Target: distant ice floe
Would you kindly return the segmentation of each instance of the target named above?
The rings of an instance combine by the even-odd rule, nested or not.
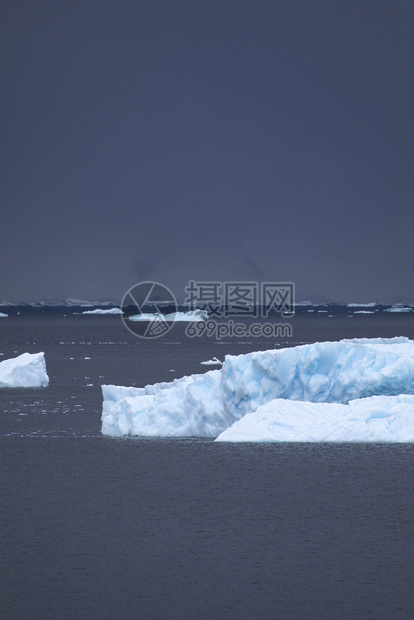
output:
[[[53,308],[60,307],[64,308],[69,307],[87,307],[108,306],[112,306],[117,303],[114,301],[90,301],[82,299],[68,298],[60,302],[50,301],[47,302],[39,300],[33,301],[10,302],[6,301],[0,302],[0,307],[15,307],[17,306],[35,308],[47,308],[51,307]]]
[[[66,298],[62,303],[57,305],[69,307],[81,307],[105,306],[114,305],[114,302],[108,301],[90,301],[82,299],[72,298]]]
[[[395,313],[406,313],[411,312],[414,310],[413,309],[409,307],[394,306],[390,308],[384,310],[384,312]]]
[[[127,435],[177,437],[187,436],[216,437],[224,441],[414,441],[414,342],[404,337],[388,339],[359,339],[325,342],[235,356],[228,354],[221,369],[140,388],[103,385],[102,434],[117,436]]]
[[[206,321],[208,318],[208,313],[199,309],[186,312],[179,312],[163,315],[163,319],[167,321],[184,321],[191,322]],[[160,314],[144,313],[136,315],[129,316],[129,321],[152,321],[157,318]]]
[[[217,357],[214,357],[210,360],[200,362],[201,365],[221,365],[224,363],[217,359]]]
[[[0,363],[0,387],[46,387],[49,383],[49,378],[47,374],[44,352],[34,354],[24,353],[15,358],[7,359]]]
[[[84,311],[83,310],[82,315],[118,315],[123,314],[122,310],[119,308],[103,309],[99,309],[99,308],[94,310]]]
[[[0,318],[8,318],[9,315],[5,313],[0,312]]]
[[[374,307],[377,305],[376,302],[371,302],[367,303],[349,303],[345,306],[350,307],[365,308]]]

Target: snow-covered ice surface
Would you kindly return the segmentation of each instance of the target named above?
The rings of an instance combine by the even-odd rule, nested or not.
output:
[[[206,321],[208,318],[208,313],[199,309],[186,312],[179,312],[168,314],[163,316],[163,319],[167,321],[189,321],[187,322]],[[159,315],[148,313],[141,313],[143,314],[133,315],[129,317],[129,321],[151,321],[155,319]]]
[[[118,315],[123,314],[122,310],[120,308],[102,309],[99,308],[94,310],[84,311],[83,310],[82,315],[108,315],[106,314],[113,315]]]
[[[218,436],[215,441],[242,442],[345,442],[351,441],[370,442],[414,442],[414,395],[400,395],[398,396],[374,396],[350,401],[348,404],[303,402],[280,399],[276,399],[258,408],[255,412],[247,414]]]
[[[326,342],[236,356],[227,355],[222,369],[140,388],[109,386],[102,386],[103,395],[102,430],[104,435],[181,436],[216,437],[246,415],[253,413],[269,403],[269,411],[277,411],[289,427],[291,415],[296,420],[291,436],[299,436],[301,441],[315,441],[309,416],[317,416],[317,408],[309,408],[307,403],[335,403],[343,406],[332,408],[331,418],[326,407],[322,408],[320,440],[342,436],[341,440],[358,441],[388,440],[401,441],[411,433],[410,428],[405,435],[399,431],[401,420],[390,423],[392,416],[400,417],[399,409],[406,422],[412,414],[414,424],[414,399],[387,401],[388,397],[414,393],[414,342],[404,337],[388,339],[360,339]],[[391,417],[382,417],[367,410],[370,396],[382,396],[381,411],[394,411]],[[339,418],[343,420],[341,435],[337,432]],[[300,425],[300,410],[304,412],[304,425]],[[364,418],[376,420],[375,425],[366,422]],[[355,400],[359,400],[348,408],[345,404]],[[361,431],[363,418],[366,429],[365,434]],[[360,399],[367,399],[362,405]]]
[[[47,374],[44,353],[40,352],[35,354],[25,353],[15,358],[7,359],[0,363],[0,387],[46,387],[49,383],[49,378]]]

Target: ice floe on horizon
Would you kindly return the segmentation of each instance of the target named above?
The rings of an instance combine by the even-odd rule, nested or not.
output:
[[[367,303],[350,303],[346,304],[346,307],[350,307],[365,308],[374,307],[379,304],[375,303],[377,302],[371,302]]]
[[[91,301],[73,298],[68,298],[62,301],[50,301],[46,302],[41,300],[12,302],[6,301],[0,302],[0,307],[21,307],[44,308],[53,307],[51,308],[62,307],[64,308],[69,307],[80,307],[115,306],[118,304],[113,301]]]
[[[122,310],[119,308],[104,309],[98,308],[99,309],[84,311],[83,310],[82,315],[119,315],[123,314]]]
[[[384,312],[395,313],[406,313],[411,312],[414,310],[410,307],[405,307],[401,306],[397,305],[399,306],[394,306],[390,308],[385,309]]]
[[[55,305],[60,305],[70,307],[76,306],[80,307],[85,306],[85,307],[106,306],[112,306],[117,305],[112,301],[101,301],[97,300],[93,301],[84,300],[84,299],[71,298],[67,298],[62,302]]]
[[[168,321],[186,321],[190,322],[205,321],[208,319],[208,312],[198,309],[185,312],[181,312],[181,311],[164,315],[162,315],[159,313],[144,313],[130,316],[129,319],[131,321],[150,321],[157,320],[158,317],[162,317],[163,320]]]

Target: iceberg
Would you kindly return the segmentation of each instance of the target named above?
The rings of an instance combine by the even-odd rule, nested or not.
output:
[[[346,307],[358,307],[356,308],[363,307],[367,308],[371,307],[375,307],[376,306],[376,302],[371,302],[367,303],[350,303],[346,304]]]
[[[15,358],[8,359],[0,362],[0,387],[46,387],[49,383],[49,378],[47,374],[44,353],[40,352],[35,354],[25,353]]]
[[[99,309],[99,308],[94,310],[84,311],[83,310],[82,315],[118,315],[123,314],[122,310],[119,308],[103,309]]]
[[[276,400],[285,403],[284,414],[289,425],[289,411],[307,410],[307,403],[342,404],[346,409],[335,409],[335,412],[348,411],[346,403],[375,396],[394,397],[406,394],[414,396],[414,342],[404,337],[388,339],[358,339],[302,345],[290,348],[255,352],[239,356],[227,355],[221,369],[139,388],[103,385],[102,434],[117,436],[127,435],[177,437],[189,436],[216,437],[247,415]],[[353,412],[359,416],[357,407]]]
[[[390,308],[384,310],[384,312],[397,313],[406,313],[414,311],[409,307],[394,306]]]
[[[0,312],[0,318],[8,318],[8,314]]]
[[[213,357],[212,359],[205,361],[200,362],[201,365],[222,365],[222,363],[217,357]]]
[[[80,299],[74,298],[68,298],[63,301],[63,305],[66,306],[70,307],[75,306],[91,306],[94,304],[93,303],[87,300]]]
[[[167,316],[168,315],[162,315],[159,313],[143,313],[136,315],[132,315],[128,317],[128,320],[135,322],[142,321],[151,321],[156,320],[159,316],[166,320]]]
[[[186,312],[177,312],[168,314],[163,316],[163,320],[170,321],[186,321],[191,322],[206,321],[208,318],[208,312],[198,309]],[[129,321],[152,321],[158,317],[159,313],[151,314],[153,313],[141,313],[143,314],[133,315],[129,317]]]

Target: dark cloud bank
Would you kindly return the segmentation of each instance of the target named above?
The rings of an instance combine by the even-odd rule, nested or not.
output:
[[[121,299],[125,290],[140,280],[155,279],[171,287],[179,298],[188,280],[242,280],[295,281],[297,298],[318,301],[414,301],[413,279],[414,99],[414,3],[404,1],[314,2],[302,1],[105,1],[61,2],[5,0],[1,5],[1,63],[3,100],[1,154],[0,298],[12,301],[72,297]]]

